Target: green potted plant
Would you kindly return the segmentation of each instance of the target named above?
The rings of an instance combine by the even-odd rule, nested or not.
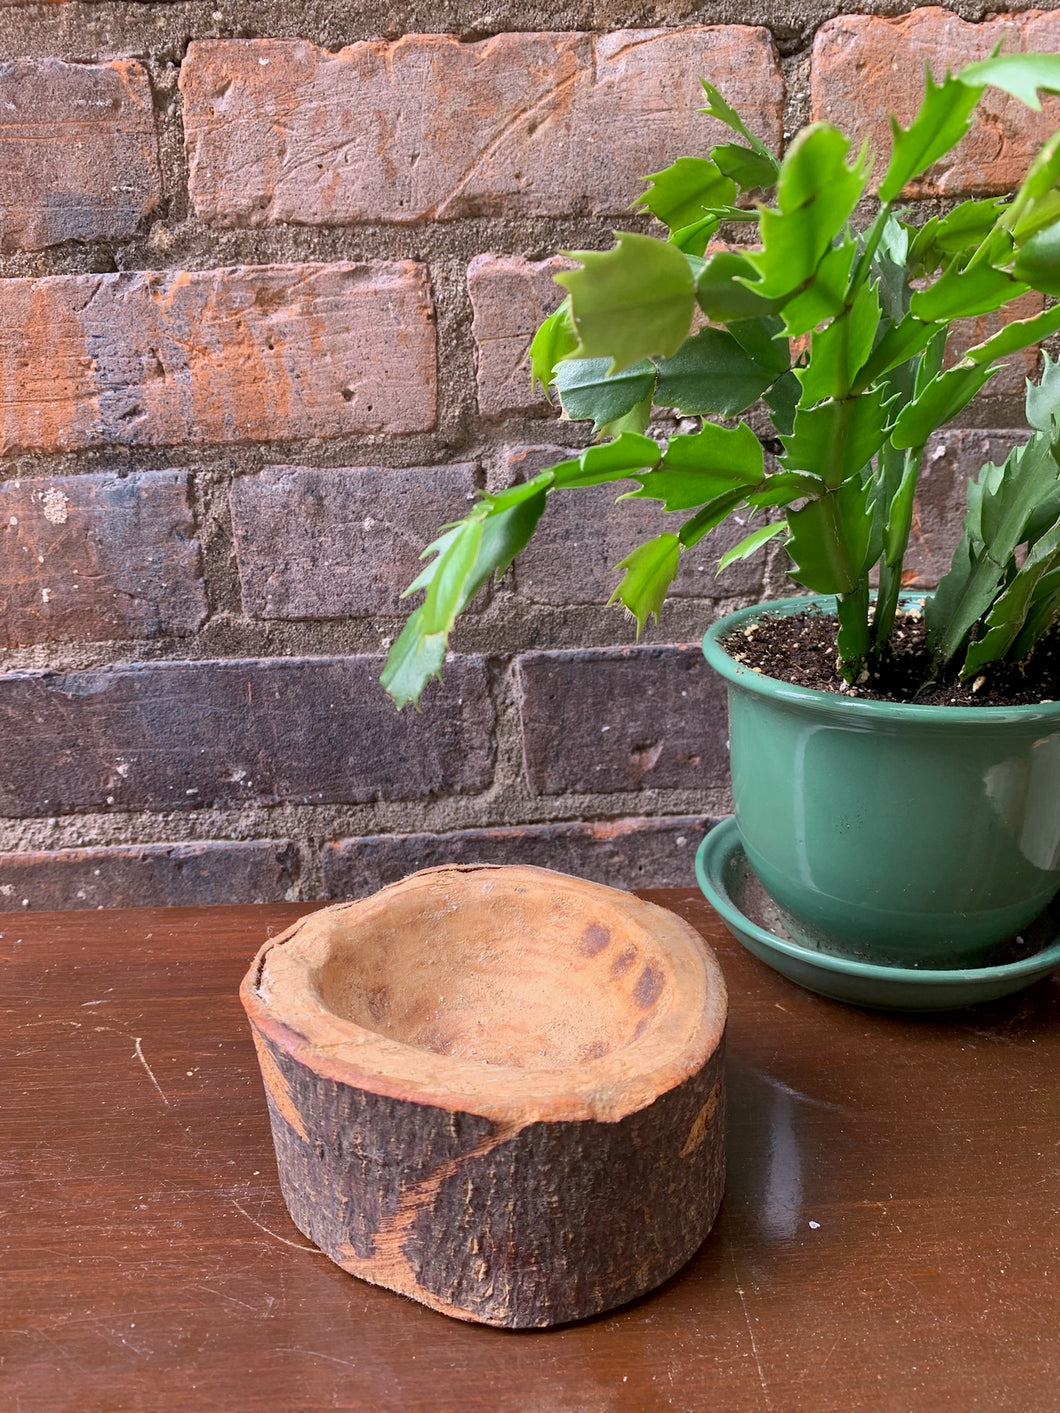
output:
[[[556,277],[569,293],[532,344],[533,377],[557,391],[568,417],[593,420],[594,440],[586,449],[499,494],[486,494],[423,553],[429,562],[409,590],[425,594],[392,650],[382,680],[398,705],[415,702],[429,677],[440,673],[452,624],[488,578],[504,572],[532,535],[550,494],[606,482],[627,483],[626,497],[658,500],[677,523],[628,555],[615,595],[642,627],[661,607],[685,552],[736,512],[761,522],[720,560],[720,569],[779,540],[803,597],[745,611],[714,624],[704,642],[709,661],[729,680],[733,779],[739,846],[767,891],[793,921],[797,941],[855,966],[981,968],[996,960],[998,946],[1042,912],[1060,884],[1060,719],[1057,629],[1060,615],[1060,364],[1049,362],[1027,401],[1031,440],[969,485],[965,532],[950,569],[924,607],[903,605],[901,586],[921,459],[927,439],[985,389],[1005,357],[1060,331],[1060,304],[1011,322],[954,358],[954,321],[1002,310],[1029,290],[1060,296],[1060,132],[1040,149],[1015,196],[966,201],[916,227],[899,205],[902,192],[964,137],[985,87],[994,84],[1037,108],[1040,92],[1060,93],[1060,55],[996,55],[928,87],[908,129],[893,121],[892,149],[872,198],[870,157],[827,122],[805,127],[778,161],[709,83],[705,111],[731,129],[734,139],[653,175],[640,202],[669,228],[666,236],[619,233],[613,250],[574,253],[578,267]],[[815,611],[831,624],[829,679],[801,686],[755,662],[758,640],[803,631]],[[701,419],[698,431],[663,438],[649,434],[655,406]],[[746,237],[723,248],[711,245],[723,229]]]

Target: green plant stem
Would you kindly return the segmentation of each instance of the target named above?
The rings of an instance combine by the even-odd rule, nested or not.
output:
[[[892,209],[892,202],[884,202],[880,207],[874,220],[866,235],[864,246],[857,259],[848,284],[848,300],[866,277],[869,267],[878,247]]]
[[[879,584],[875,611],[873,619],[872,652],[874,658],[878,659],[889,640],[893,629],[901,587],[902,572],[900,563],[892,565],[885,561],[880,564]]]
[[[837,613],[839,624],[838,644],[841,675],[848,684],[855,681],[870,650],[869,615],[870,598],[868,576],[863,576],[851,592],[840,596],[837,601]]]
[[[887,534],[886,552],[880,566],[879,585],[873,622],[873,653],[877,658],[889,640],[893,629],[902,585],[902,570],[911,530],[913,510],[913,492],[918,477],[923,451],[921,447],[907,451],[903,479],[913,477],[913,485],[907,494],[896,495],[891,503]]]

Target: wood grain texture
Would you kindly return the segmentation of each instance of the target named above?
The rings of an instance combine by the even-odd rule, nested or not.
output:
[[[906,1019],[849,1009],[800,991],[744,954],[697,894],[650,895],[691,919],[718,952],[728,984],[729,1175],[721,1214],[706,1244],[672,1281],[650,1296],[597,1319],[527,1336],[457,1322],[347,1275],[311,1246],[289,1220],[278,1187],[261,1078],[236,988],[257,946],[306,911],[306,904],[23,915],[0,924],[0,1040],[4,1069],[0,1182],[0,1405],[26,1413],[277,1413],[392,1413],[887,1413],[1055,1413],[1060,1370],[1060,1260],[1056,1243],[1057,1125],[1060,1114],[1060,989],[1055,978],[1013,998],[949,1017]]]
[[[295,1224],[345,1270],[461,1319],[511,1328],[544,1327],[600,1313],[663,1283],[689,1259],[708,1233],[721,1199],[724,1167],[723,1038],[727,999],[718,966],[692,929],[673,915],[615,890],[538,868],[471,865],[426,869],[362,901],[315,912],[260,951],[241,987],[265,1081],[284,1197]]]

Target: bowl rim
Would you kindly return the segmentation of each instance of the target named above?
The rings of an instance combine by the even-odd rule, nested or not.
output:
[[[357,1088],[424,1105],[474,1114],[520,1126],[537,1121],[616,1121],[644,1107],[700,1072],[721,1046],[727,1015],[727,993],[718,960],[694,926],[668,910],[620,890],[533,866],[461,864],[424,869],[366,898],[313,911],[261,946],[240,986],[240,997],[254,1031],[273,1048],[323,1077]],[[269,988],[269,956],[294,944],[310,945],[338,920],[363,925],[380,918],[398,888],[408,893],[421,889],[452,899],[485,878],[494,884],[499,873],[513,886],[527,880],[559,888],[617,918],[628,914],[672,965],[671,973],[686,983],[677,1003],[641,1036],[598,1059],[547,1069],[492,1065],[471,1058],[441,1054],[381,1034],[329,1010],[318,997],[305,1001],[312,987],[297,986],[303,1001],[294,1007]],[[310,966],[291,951],[289,975],[298,983]]]

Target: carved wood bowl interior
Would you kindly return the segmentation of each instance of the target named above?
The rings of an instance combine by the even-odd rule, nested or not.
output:
[[[535,1117],[607,1119],[640,1107],[682,1079],[716,1047],[724,1021],[724,988],[715,964],[693,929],[672,914],[618,891],[532,867],[451,866],[424,871],[361,902],[329,908],[304,918],[260,955],[256,994],[270,1020],[296,1033],[333,1065],[351,1066],[357,1082],[376,1091],[507,1119],[516,1111],[536,1110]]]

